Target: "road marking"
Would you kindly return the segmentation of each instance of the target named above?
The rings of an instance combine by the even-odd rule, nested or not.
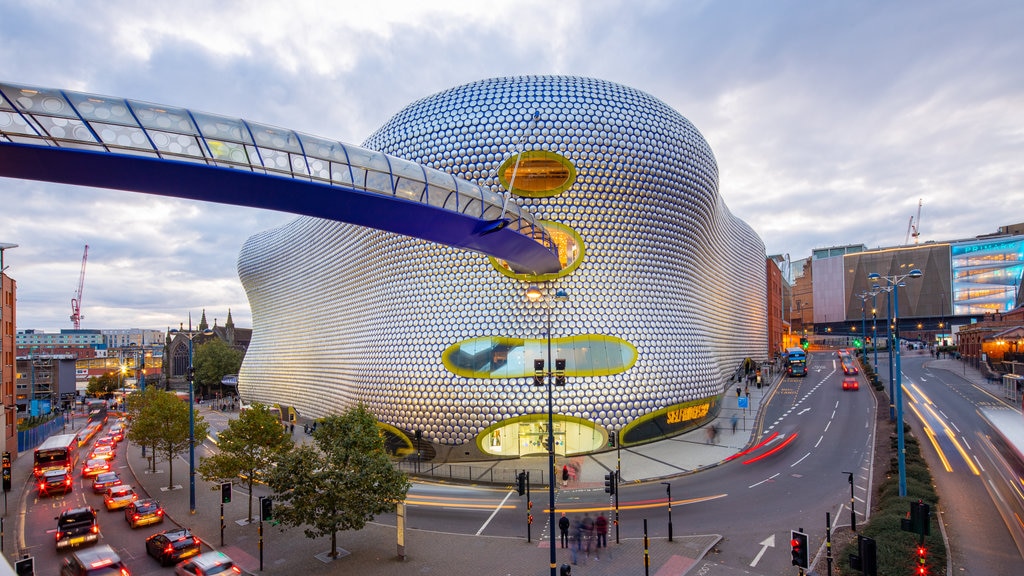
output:
[[[768,547],[775,548],[775,535],[773,534],[767,538],[760,543],[761,548],[750,564],[751,568],[752,567],[756,566],[759,561],[762,557]]]
[[[811,410],[811,408],[809,407],[802,410],[797,414],[800,415],[801,415]]]
[[[759,482],[752,485],[748,486],[748,488],[753,488],[760,485],[761,484],[768,482],[774,479],[780,475],[782,473],[777,473]]]
[[[810,456],[810,452],[809,452],[792,464],[791,467],[794,467],[805,459]]]
[[[476,534],[478,536],[484,531],[490,522],[503,507],[507,501],[512,495],[514,491],[510,490],[500,504],[493,510],[491,514],[483,524]]]

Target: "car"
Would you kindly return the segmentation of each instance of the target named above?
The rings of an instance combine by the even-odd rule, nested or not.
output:
[[[86,550],[78,551],[65,558],[62,564],[60,574],[62,576],[131,576],[129,569],[121,560],[117,553],[108,545],[102,544]]]
[[[65,494],[73,490],[73,477],[67,469],[61,468],[44,472],[40,477],[37,486],[39,498],[45,495],[51,495],[58,492]]]
[[[859,373],[859,370],[856,365],[853,361],[844,361],[842,364],[844,375],[855,375]]]
[[[117,472],[106,472],[98,474],[94,478],[92,487],[95,494],[102,494],[106,492],[107,488],[114,486],[121,485],[122,481]]]
[[[157,523],[162,523],[164,519],[164,510],[158,501],[149,498],[135,500],[125,508],[125,516],[126,520],[133,529],[145,525]]]
[[[96,511],[89,506],[63,510],[57,518],[56,547],[58,551],[67,548],[87,544],[97,543],[99,536],[99,528],[96,516]]]
[[[104,496],[104,502],[108,511],[124,508],[139,498],[131,486],[123,485],[112,486],[108,488]]]
[[[122,441],[124,438],[124,430],[123,426],[119,425],[114,425],[111,429],[109,433],[108,432],[109,437],[113,439],[115,443]]]
[[[842,390],[855,390],[853,391],[859,390],[859,382],[857,378],[853,377],[844,377],[842,383]]]
[[[114,458],[115,454],[114,448],[109,445],[102,445],[94,447],[88,459],[101,459],[110,460]]]
[[[181,562],[175,567],[175,574],[179,576],[231,576],[242,574],[242,569],[229,557],[220,551],[210,551]]]
[[[82,473],[83,477],[94,477],[102,473],[110,471],[110,462],[105,459],[89,459],[83,466]]]
[[[200,554],[202,543],[198,537],[192,534],[188,528],[176,528],[154,534],[146,539],[146,550],[148,554],[159,561],[162,566],[168,566],[183,560]]]
[[[96,440],[93,447],[95,448],[101,446],[109,446],[113,447],[116,443],[112,437],[108,435],[108,436],[103,437]]]

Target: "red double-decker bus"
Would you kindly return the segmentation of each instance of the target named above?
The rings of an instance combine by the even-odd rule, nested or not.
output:
[[[77,465],[79,444],[76,434],[61,434],[50,437],[34,450],[34,464],[33,471],[34,475],[37,479],[46,471],[62,468],[72,472]]]

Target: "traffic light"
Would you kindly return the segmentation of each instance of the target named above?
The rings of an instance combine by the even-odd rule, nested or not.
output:
[[[262,497],[260,501],[261,515],[261,520],[266,521],[271,521],[273,517],[272,512],[272,499],[268,497]]]
[[[608,444],[607,444],[609,448],[614,448],[616,445],[616,434],[614,431],[610,431],[608,435]]]
[[[861,339],[857,338],[856,337],[853,341],[853,346],[858,349],[862,348],[863,345]]]
[[[522,471],[517,474],[517,489],[518,495],[523,496],[526,492],[526,484],[527,476],[525,471]]]
[[[808,538],[806,534],[798,531],[791,531],[791,546],[792,564],[801,568],[808,568],[809,564],[808,549]]]
[[[554,384],[555,386],[564,387],[566,383],[565,373],[566,363],[566,359],[555,359],[555,365]]]
[[[611,472],[605,475],[605,492],[613,496],[616,492],[617,484],[616,472]]]
[[[187,368],[187,380],[190,382],[194,382],[195,376],[195,367],[191,366]]]
[[[222,503],[230,503],[232,494],[232,486],[231,482],[224,482],[220,484],[221,491]]]
[[[534,359],[534,365],[535,373],[533,383],[534,386],[545,386],[544,369],[545,361],[542,359]]]
[[[918,576],[927,576],[927,550],[923,544],[919,544],[916,548],[916,556],[917,554],[916,566],[914,574]]]
[[[800,341],[800,347],[802,348],[806,351],[809,347],[809,343],[807,338],[805,337],[801,337],[799,343]]]

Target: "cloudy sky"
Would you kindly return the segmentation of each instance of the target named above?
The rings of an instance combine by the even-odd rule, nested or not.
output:
[[[960,239],[993,232],[1024,217],[1024,1],[899,1],[532,1],[209,1],[139,2],[125,0],[31,1],[0,0],[0,81],[113,95],[244,118],[356,144],[411,101],[460,84],[496,76],[547,74],[591,76],[638,88],[664,101],[694,123],[714,149],[720,172],[720,190],[730,210],[760,233],[768,253],[807,257],[813,248],[859,243],[872,247],[902,245],[921,201],[920,241]],[[239,249],[248,236],[292,219],[285,214],[129,193],[0,178],[0,242],[20,245],[4,254],[8,274],[18,282],[18,329],[67,329],[85,245],[90,245],[83,300],[83,328],[167,328],[203,311],[222,324],[229,308],[238,326],[251,326],[249,307],[235,270]]]

